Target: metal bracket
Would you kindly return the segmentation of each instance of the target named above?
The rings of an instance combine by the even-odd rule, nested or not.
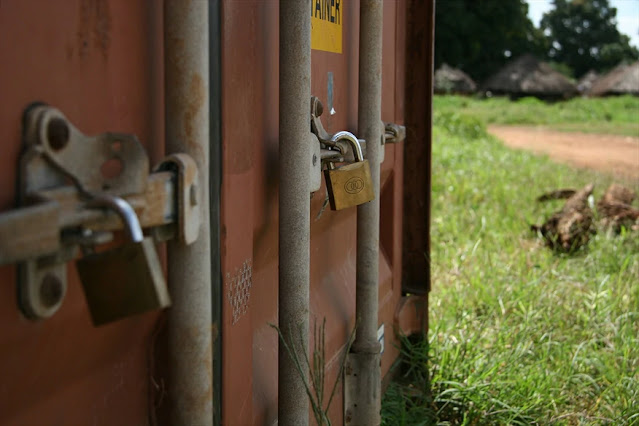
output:
[[[171,171],[176,174],[177,182],[176,206],[177,212],[177,231],[178,237],[183,243],[188,245],[196,241],[198,236],[200,226],[199,205],[201,198],[200,189],[198,185],[199,177],[197,166],[194,160],[186,154],[173,154],[165,158],[159,165],[154,168],[154,172]]]
[[[321,158],[324,163],[343,162],[355,162],[354,154],[350,145],[344,141],[332,142],[331,136],[324,128],[320,118],[323,113],[323,106],[318,97],[311,96],[311,131],[316,135],[320,142],[321,148]],[[382,147],[380,158],[380,163],[384,161],[384,144],[399,143],[405,141],[406,131],[405,126],[393,123],[379,122],[382,129],[380,143]],[[363,139],[358,139],[360,143],[365,158],[366,156],[366,141]]]
[[[24,147],[19,166],[18,209],[0,213],[0,265],[18,263],[18,296],[20,308],[26,316],[32,319],[47,319],[60,308],[66,292],[66,263],[76,258],[79,247],[99,245],[112,239],[112,231],[122,230],[122,223],[115,213],[86,208],[94,193],[105,193],[124,198],[134,209],[143,228],[157,228],[170,229],[164,240],[176,235],[183,244],[190,244],[197,239],[200,221],[198,173],[195,161],[186,154],[175,154],[168,157],[149,174],[149,158],[140,142],[132,134],[104,133],[94,136],[86,136],[70,123],[60,110],[44,105],[36,105],[25,110],[23,131]]]
[[[311,194],[317,191],[321,188],[322,174],[322,151],[319,140],[315,134],[310,133],[310,165],[310,175],[309,190]]]
[[[356,161],[352,145],[348,142],[344,140],[332,141],[333,136],[326,131],[321,121],[320,117],[323,113],[323,106],[318,97],[311,96],[311,132],[316,135],[320,143],[321,151],[321,159],[324,164],[328,163],[343,162],[352,163]],[[364,158],[366,155],[366,140],[358,138]]]
[[[39,105],[28,109],[25,116],[24,143],[27,152],[22,156],[21,167],[24,186],[21,187],[21,195],[27,195],[52,185],[49,175],[57,175],[56,183],[60,185],[65,177],[73,181],[79,190],[87,193],[104,192],[116,194],[120,196],[144,192],[149,168],[149,160],[142,146],[134,135],[115,133],[105,133],[95,136],[86,136],[73,126],[60,111],[52,107]]]
[[[406,130],[404,126],[393,123],[380,122],[381,130],[381,141],[380,163],[384,162],[385,156],[385,144],[397,143],[402,142],[405,138],[405,134]]]
[[[397,143],[404,142],[406,135],[406,128],[405,126],[393,123],[384,123],[384,144]]]

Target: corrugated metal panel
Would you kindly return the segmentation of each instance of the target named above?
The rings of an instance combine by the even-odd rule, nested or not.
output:
[[[277,334],[270,325],[277,323],[278,233],[278,3],[269,1],[224,2],[220,5],[221,123],[221,192],[220,225],[221,286],[219,292],[222,314],[220,328],[211,331],[222,335],[221,411],[225,424],[272,424],[277,418]],[[0,7],[0,92],[4,94],[0,107],[3,156],[0,171],[0,212],[13,207],[17,158],[20,148],[20,119],[23,108],[32,101],[45,101],[59,108],[84,131],[95,134],[107,130],[135,133],[148,149],[153,163],[163,155],[164,137],[162,4],[154,1],[132,2],[125,0],[2,0]],[[0,345],[0,424],[143,424],[164,418],[166,383],[161,372],[167,367],[157,314],[149,314],[93,329],[74,269],[70,266],[70,288],[62,309],[50,320],[33,324],[22,317],[15,304],[14,267],[0,267]],[[332,384],[339,367],[340,354],[353,327],[355,302],[356,208],[337,212],[323,210],[325,186],[311,198],[311,325],[326,318],[327,383]],[[393,343],[396,311],[402,296],[402,223],[404,196],[404,145],[386,145],[381,177],[380,274],[380,323],[385,325],[385,350],[382,360],[382,374],[386,373],[399,352]],[[312,93],[327,105],[331,97],[334,114],[327,108],[322,120],[329,133],[347,129],[357,134],[359,1],[342,0],[342,53],[312,51]],[[403,124],[405,67],[406,55],[406,7],[417,2],[402,0],[384,2],[383,120]],[[342,415],[341,389],[332,406],[330,416],[338,423]]]

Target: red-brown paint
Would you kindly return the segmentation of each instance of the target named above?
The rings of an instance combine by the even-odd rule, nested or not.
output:
[[[30,102],[43,101],[61,109],[74,124],[88,135],[108,130],[135,133],[147,148],[153,161],[158,161],[163,152],[162,59],[161,5],[151,1],[143,2],[91,0],[3,0],[0,4],[0,90],[2,97],[0,104],[0,212],[13,207],[17,160],[20,149],[21,113]],[[18,310],[16,303],[15,270],[9,266],[0,268],[0,396],[0,423],[4,425],[40,424],[47,425],[92,424],[96,425],[129,424],[147,424],[149,395],[151,388],[149,353],[152,330],[158,314],[152,313],[128,319],[100,328],[93,328],[73,264],[69,268],[69,287],[62,309],[49,320],[38,322],[27,321]]]
[[[277,334],[270,324],[277,324],[278,243],[278,66],[278,2],[254,0],[222,2],[222,153],[221,260],[223,316],[219,331],[222,337],[222,413],[224,424],[272,424],[277,417]],[[135,133],[149,151],[153,164],[163,156],[163,65],[162,4],[154,1],[102,0],[0,0],[0,92],[0,130],[2,149],[0,176],[0,212],[13,207],[17,159],[20,148],[20,119],[23,108],[32,101],[43,101],[58,107],[87,135],[108,130]],[[0,424],[134,424],[163,423],[165,382],[155,371],[157,364],[167,363],[156,346],[159,314],[142,315],[97,329],[92,326],[75,271],[71,264],[68,294],[60,311],[50,320],[34,323],[23,318],[16,306],[14,267],[0,267],[0,378]],[[337,212],[327,209],[320,215],[326,191],[324,184],[311,201],[311,327],[326,318],[327,388],[331,387],[339,368],[341,352],[353,327],[355,302],[356,208]],[[386,145],[381,177],[380,257],[380,322],[385,324],[385,348],[381,373],[386,374],[398,354],[395,342],[396,313],[401,297],[402,257],[403,145]],[[330,133],[345,129],[357,133],[359,1],[343,1],[343,54],[312,51],[312,93],[327,103],[328,72],[333,72],[335,116],[326,111],[321,120]],[[383,120],[404,124],[405,0],[384,2]],[[234,321],[228,294],[234,276],[247,261],[252,271],[249,308]],[[341,385],[329,413],[336,424],[342,417]],[[199,97],[193,96],[192,107],[198,109]],[[199,93],[199,82],[193,81],[193,92]]]

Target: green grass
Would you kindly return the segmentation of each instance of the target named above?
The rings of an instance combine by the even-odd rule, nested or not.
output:
[[[582,98],[575,98],[565,102],[547,103],[534,98],[522,98],[514,102],[502,97],[486,99],[456,96],[434,96],[434,109],[442,113],[457,113],[475,117],[488,124],[517,125],[539,125],[557,130],[596,133],[618,134],[639,137],[639,97],[628,96],[590,99]]]
[[[541,223],[548,214],[562,206],[561,201],[537,204],[535,197],[548,190],[594,183],[597,199],[612,181],[612,177],[557,164],[547,158],[505,148],[498,140],[486,134],[482,120],[461,116],[440,104],[463,101],[460,97],[437,101],[433,151],[432,234],[432,291],[430,295],[430,327],[428,341],[403,341],[403,377],[389,387],[384,397],[382,415],[384,425],[507,425],[639,425],[639,234],[613,236],[600,231],[585,248],[571,256],[554,254],[529,232],[530,223]],[[631,102],[618,97],[610,102]],[[629,186],[639,191],[637,181]]]

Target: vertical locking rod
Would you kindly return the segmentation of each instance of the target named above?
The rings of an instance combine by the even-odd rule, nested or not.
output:
[[[353,361],[352,365],[356,367],[357,390],[352,407],[345,407],[352,410],[352,424],[361,425],[380,425],[381,387],[380,345],[377,339],[378,319],[379,252],[380,177],[381,141],[383,134],[381,122],[381,97],[383,0],[362,0],[360,4],[359,90],[358,107],[358,134],[367,141],[367,152],[376,199],[358,206],[357,213],[356,301],[357,322],[356,337],[349,355]]]
[[[311,29],[308,2],[296,0],[281,0],[280,5],[280,16],[279,127],[280,138],[279,159],[280,180],[279,195],[279,327],[291,350],[298,354],[300,361],[308,352],[310,260],[310,213],[308,160],[310,147],[309,102],[311,98],[310,82],[311,74]],[[303,380],[291,356],[280,341],[278,359],[278,425],[283,426],[301,426],[309,424],[309,403]]]
[[[190,201],[199,205],[201,222],[197,240],[188,247],[178,240],[168,242],[168,282],[173,304],[168,313],[169,373],[170,425],[213,425],[212,398],[211,297],[211,280],[209,198],[209,55],[208,1],[164,0],[165,84],[165,115],[166,153],[185,152],[197,161],[199,176],[195,195]]]

